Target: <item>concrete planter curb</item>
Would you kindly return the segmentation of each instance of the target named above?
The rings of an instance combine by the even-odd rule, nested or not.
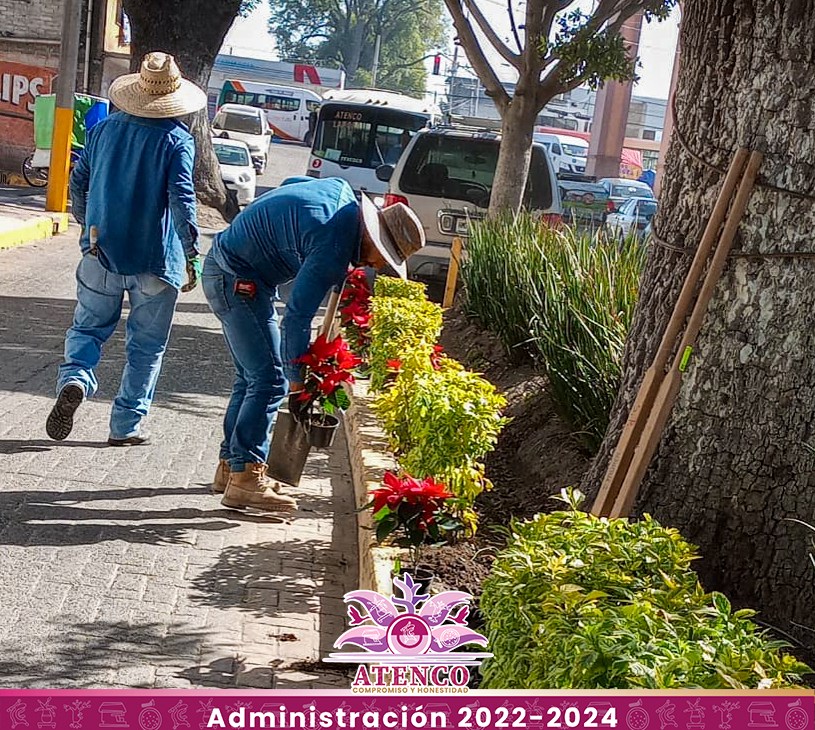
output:
[[[358,380],[349,390],[351,405],[344,416],[351,469],[355,493],[355,503],[358,510],[370,501],[370,492],[380,486],[382,477],[386,470],[396,470],[396,461],[388,451],[385,434],[379,427],[370,406],[374,398],[369,392],[369,383],[365,380]],[[372,519],[370,510],[357,511],[359,563],[359,589],[378,591],[382,595],[392,595],[391,572],[395,559],[404,552],[398,548],[382,547],[377,544],[372,527]]]

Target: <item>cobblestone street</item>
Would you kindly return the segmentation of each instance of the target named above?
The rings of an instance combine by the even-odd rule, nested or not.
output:
[[[233,373],[218,323],[209,310],[200,289],[180,297],[173,333],[148,426],[154,446],[128,449],[107,448],[109,410],[124,362],[122,324],[108,345],[99,371],[100,393],[80,408],[74,430],[66,442],[49,441],[43,426],[53,402],[54,378],[74,306],[74,270],[79,258],[75,227],[70,233],[43,243],[0,252],[0,640],[0,684],[9,687],[191,687],[324,688],[349,686],[342,671],[318,662],[344,628],[343,593],[356,587],[356,524],[345,442],[338,442],[330,453],[312,452],[297,497],[302,508],[289,521],[225,510],[209,490],[217,459],[222,417]]]

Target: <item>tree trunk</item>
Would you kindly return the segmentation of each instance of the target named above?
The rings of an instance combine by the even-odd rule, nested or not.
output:
[[[510,102],[502,116],[502,139],[491,193],[489,214],[494,215],[502,211],[518,212],[522,204],[530,164],[534,125],[539,109],[534,100],[534,96],[517,94]]]
[[[797,632],[793,624],[815,625],[815,570],[807,557],[810,533],[790,518],[815,523],[815,457],[808,445],[815,445],[815,263],[804,255],[765,257],[765,253],[814,252],[815,207],[811,201],[764,188],[755,189],[729,261],[713,297],[670,420],[640,492],[635,513],[648,512],[698,545],[703,559],[697,566],[706,588],[725,591],[736,603],[760,609],[763,620],[799,635],[812,647],[814,634]],[[761,149],[766,155],[760,174],[769,183],[811,195],[815,192],[815,116],[811,100],[815,91],[815,8],[812,4],[780,3],[770,0],[686,0],[683,9],[677,115],[654,232],[669,246],[687,247],[684,254],[654,243],[641,282],[640,299],[624,355],[623,378],[608,433],[583,488],[593,499],[645,369],[653,356],[733,152],[740,145]],[[679,141],[677,131],[696,155],[719,170],[696,160]]]
[[[350,47],[346,49],[344,56],[347,60],[344,65],[346,70],[347,82],[349,86],[353,86],[357,72],[359,68],[366,31],[367,23],[357,15],[354,19],[349,34],[351,43]]]
[[[130,67],[133,72],[138,71],[145,54],[152,51],[162,51],[174,55],[184,77],[206,90],[214,60],[230,27],[240,8],[241,0],[176,0],[170,3],[163,0],[124,0],[124,9],[130,19],[132,34]],[[186,118],[196,143],[195,180],[197,196],[201,202],[217,209],[228,221],[238,213],[237,203],[233,195],[228,195],[221,178],[219,166],[212,147],[207,109]]]

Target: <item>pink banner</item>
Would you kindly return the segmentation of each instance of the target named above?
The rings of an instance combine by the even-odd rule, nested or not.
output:
[[[776,728],[783,730],[807,730],[815,727],[815,697],[810,693],[791,691],[719,692],[682,691],[668,692],[595,691],[485,692],[438,692],[439,688],[392,687],[393,693],[361,688],[351,691],[250,692],[237,690],[208,691],[0,690],[0,728],[14,730],[36,727],[40,730],[166,730],[217,728],[391,728],[402,730],[433,728],[527,728],[536,730],[573,728],[647,730],[754,730]]]

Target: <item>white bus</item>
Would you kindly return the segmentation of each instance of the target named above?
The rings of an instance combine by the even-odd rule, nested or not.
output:
[[[382,195],[387,192],[387,183],[377,179],[375,171],[382,164],[395,164],[415,132],[438,121],[441,115],[436,104],[390,92],[370,90],[332,90],[325,93],[317,121],[307,175],[313,177],[340,177],[348,181],[356,192],[365,192],[372,195]]]
[[[321,96],[307,88],[233,80],[226,80],[218,100],[218,107],[227,103],[245,105],[265,109],[269,124],[277,138],[286,141],[300,141],[308,144],[312,143],[309,121],[310,114],[315,113],[321,104]]]

